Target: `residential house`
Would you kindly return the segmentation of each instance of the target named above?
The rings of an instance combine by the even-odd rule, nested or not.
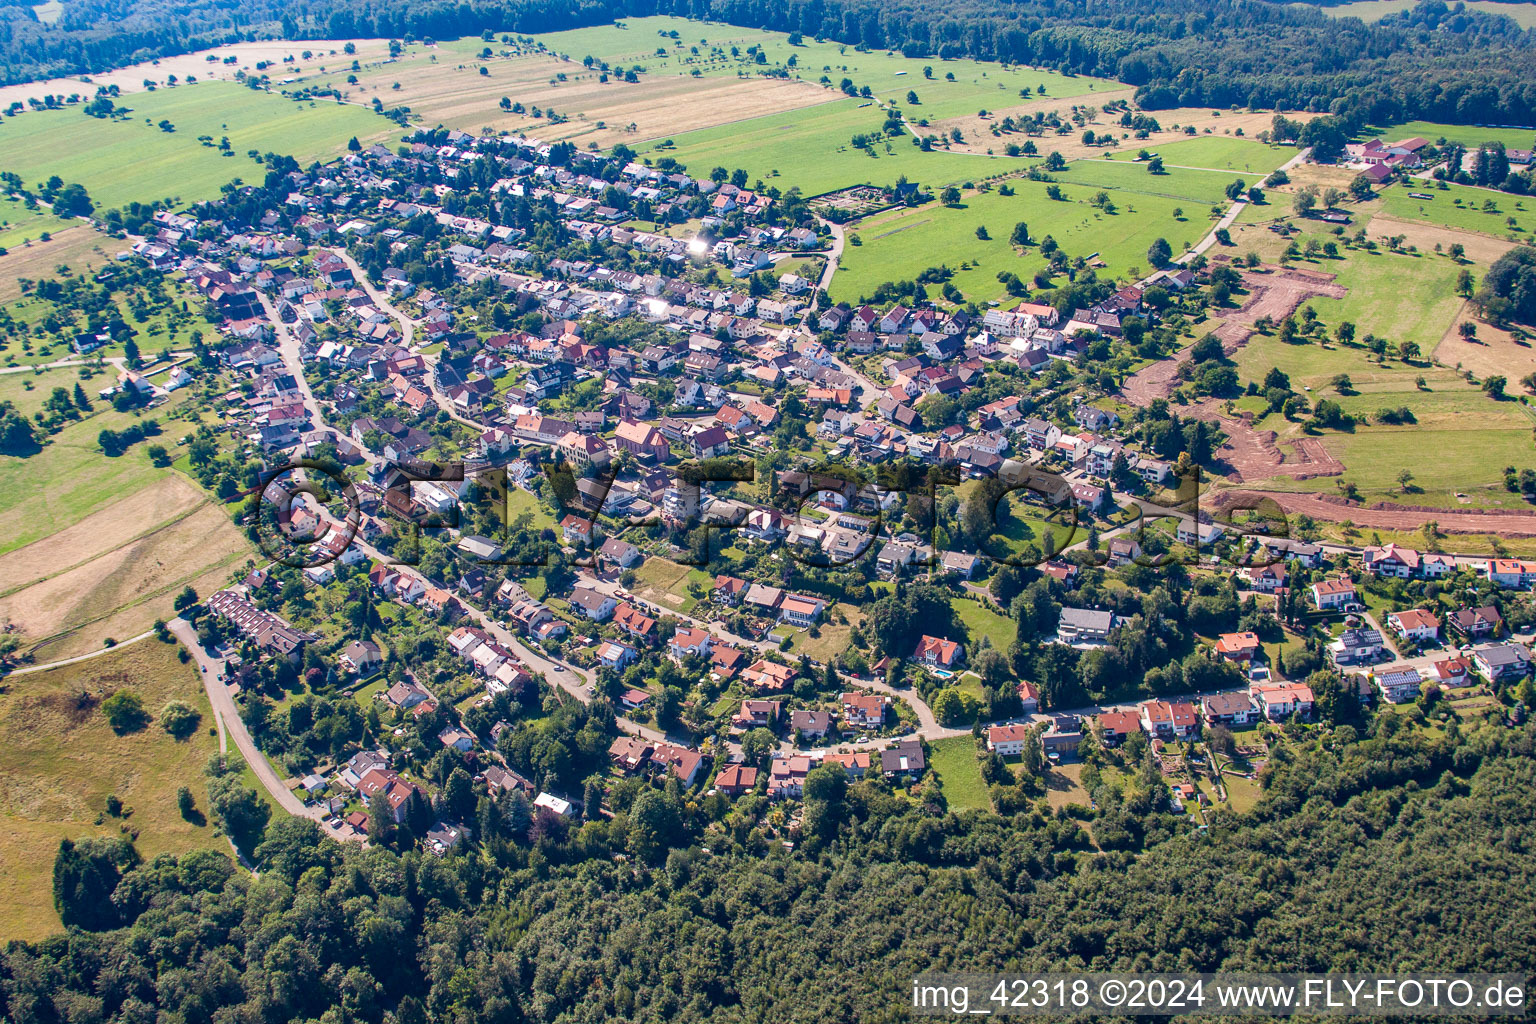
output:
[[[1198,732],[1199,720],[1194,706],[1188,702],[1180,701],[1150,700],[1139,704],[1139,715],[1142,728],[1150,735],[1164,739],[1189,739]]]
[[[930,636],[925,634],[920,639],[913,653],[913,659],[931,668],[952,669],[958,665],[962,656],[962,649],[959,643],[948,639]]]
[[[1522,644],[1510,642],[1480,646],[1474,649],[1471,658],[1473,666],[1489,683],[1521,678],[1529,674],[1531,669],[1531,651]]]
[[[1231,726],[1246,726],[1254,721],[1258,712],[1249,695],[1241,693],[1218,693],[1201,697],[1201,710],[1206,723],[1211,725],[1220,724]]]
[[[1064,607],[1060,613],[1058,625],[1058,641],[1065,643],[1101,642],[1107,639],[1113,625],[1114,617],[1112,611]]]
[[[1389,628],[1405,639],[1422,645],[1438,642],[1441,623],[1436,616],[1426,609],[1411,609],[1389,613],[1387,619]]]
[[[1314,604],[1320,610],[1329,610],[1342,608],[1357,603],[1356,591],[1352,582],[1345,579],[1329,579],[1315,582],[1310,587]]]

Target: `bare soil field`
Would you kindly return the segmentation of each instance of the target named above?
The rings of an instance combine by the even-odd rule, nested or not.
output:
[[[220,79],[233,80],[238,72],[256,73],[256,65],[265,61],[274,64],[266,71],[275,79],[349,66],[354,57],[342,51],[349,41],[356,47],[355,60],[375,59],[387,53],[387,41],[380,39],[336,40],[268,40],[242,43],[133,65],[99,74],[74,78],[62,78],[0,87],[0,107],[34,98],[40,100],[45,96],[94,95],[97,87],[117,85],[122,92],[144,91],[144,79],[161,84],[172,74],[183,81],[190,75],[202,80]],[[223,63],[228,56],[237,58],[234,64]],[[306,61],[301,55],[307,50],[312,57]],[[290,55],[293,63],[282,63]]]
[[[122,639],[146,630],[155,619],[171,617],[173,596],[186,585],[221,581],[231,566],[247,557],[251,548],[221,507],[208,504],[156,531],[122,544],[0,598],[0,617],[19,629],[37,661],[57,660],[100,648],[103,639],[111,635]]]
[[[107,247],[115,245],[122,247],[128,243],[117,243],[83,223],[53,233],[48,242],[34,241],[29,246],[13,248],[0,257],[0,303],[7,303],[21,297],[20,278],[36,280],[42,277],[55,275],[57,266],[67,265],[77,272],[82,273],[105,264],[116,250]]]
[[[355,84],[345,82],[346,74],[331,74],[317,81],[336,86],[348,102],[371,104],[376,97],[387,107],[405,105],[427,125],[441,124],[470,132],[486,128],[526,133],[547,141],[566,140],[606,148],[622,141],[643,141],[831,101],[840,95],[805,81],[670,74],[645,75],[636,83],[626,83],[613,74],[606,83],[579,62],[542,53],[484,60],[448,50],[414,49],[392,63],[364,65]],[[533,109],[553,111],[567,120],[557,123],[530,115]],[[503,96],[523,106],[525,113],[514,113],[501,107]]]
[[[1491,264],[1517,243],[1480,233],[1460,230],[1419,222],[1404,221],[1376,214],[1365,227],[1367,237],[1379,242],[1390,237],[1402,236],[1408,244],[1424,252],[1436,251],[1437,245],[1444,249],[1458,243],[1465,247],[1467,258],[1474,262]]]
[[[1234,503],[1240,498],[1246,503],[1261,498],[1272,499],[1288,513],[1304,514],[1317,519],[1337,522],[1348,520],[1357,526],[1407,532],[1421,529],[1426,523],[1434,521],[1443,532],[1479,534],[1494,533],[1502,537],[1536,537],[1536,512],[1491,510],[1479,512],[1438,509],[1416,509],[1378,505],[1366,506],[1352,505],[1337,496],[1273,491],[1227,490],[1213,496],[1214,505],[1220,507]]]
[[[991,127],[1006,117],[1032,116],[1036,113],[1056,111],[1065,119],[1074,105],[1101,107],[1106,103],[1133,99],[1134,89],[1127,88],[1091,93],[1069,99],[1040,98],[1004,108],[989,109],[987,118],[972,115],[935,121],[919,132],[947,135],[956,127],[961,130],[965,142],[952,145],[952,150],[985,153],[990,149],[1000,154],[1009,142],[1021,144],[1031,138],[1041,153],[1054,150],[1069,160],[1102,157],[1105,151],[1103,146],[1088,146],[1081,142],[1082,129],[1077,129],[1066,135],[1027,136],[1022,133],[1006,133],[999,137],[991,135]],[[1210,108],[1176,108],[1148,112],[1163,129],[1142,140],[1122,138],[1119,149],[1131,151],[1205,136],[1206,129],[1210,129],[1212,136],[1234,136],[1239,128],[1245,138],[1254,138],[1271,127],[1274,112],[1214,111]],[[1113,128],[1116,135],[1129,130],[1118,127],[1118,114],[1106,115],[1100,112],[1087,125],[1094,130]],[[1304,121],[1318,115],[1303,112],[1286,115],[1293,120]],[[1185,126],[1195,126],[1197,135],[1192,136],[1184,133]]]
[[[1297,479],[1340,475],[1345,468],[1317,438],[1299,438],[1289,443],[1289,452],[1280,446],[1275,431],[1254,429],[1251,412],[1235,417],[1227,414],[1222,399],[1208,398],[1184,408],[1182,412],[1220,425],[1228,438],[1217,453],[1228,477],[1240,483],[1288,475]],[[1242,281],[1249,294],[1240,307],[1213,313],[1221,321],[1211,333],[1221,339],[1224,352],[1230,357],[1252,336],[1254,323],[1265,316],[1276,321],[1295,311],[1307,299],[1318,296],[1343,298],[1347,290],[1333,282],[1333,275],[1296,268],[1264,267],[1262,272],[1244,272]],[[1121,390],[1126,401],[1144,407],[1156,398],[1166,398],[1178,387],[1178,368],[1188,357],[1188,348],[1129,377]]]

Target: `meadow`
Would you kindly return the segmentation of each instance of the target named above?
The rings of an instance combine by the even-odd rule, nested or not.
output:
[[[932,741],[929,745],[929,765],[937,775],[949,809],[956,812],[967,810],[989,810],[991,805],[986,786],[981,776],[976,754],[976,740],[969,734]]]
[[[888,138],[867,149],[854,149],[850,140],[857,134],[879,135],[884,118],[877,109],[843,98],[804,110],[772,114],[724,126],[679,134],[636,149],[653,160],[670,155],[696,175],[707,175],[714,166],[746,169],[749,177],[786,190],[794,186],[810,196],[858,184],[891,186],[903,177],[936,191],[940,187],[1022,170],[1019,160],[960,153],[922,152],[911,136]]]
[[[1206,136],[1158,144],[1149,148],[1150,152],[1160,155],[1167,166],[1203,168],[1231,171],[1254,175],[1266,175],[1296,155],[1296,147],[1265,144],[1250,139],[1213,136]],[[1135,143],[1127,143],[1125,148],[1130,149]]]
[[[246,156],[248,150],[286,154],[303,164],[340,155],[353,135],[365,143],[387,139],[397,132],[397,126],[362,107],[328,100],[299,102],[229,83],[205,82],[131,95],[121,101],[133,111],[126,120],[92,118],[76,108],[28,112],[0,124],[0,170],[17,172],[30,187],[54,175],[83,185],[100,210],[135,201],[174,198],[178,207],[219,196],[221,186],[236,179],[260,181],[266,169]],[[221,156],[216,145],[227,135],[233,156]],[[198,141],[198,136],[211,136],[214,148]],[[175,129],[169,133],[157,126],[167,120]]]
[[[1467,186],[1448,185],[1444,190],[1417,182],[1411,185],[1394,185],[1381,190],[1379,200],[1365,204],[1360,209],[1384,214],[1398,220],[1421,222],[1508,239],[1512,234],[1516,240],[1528,240],[1536,230],[1536,198],[1515,196]],[[1409,192],[1435,197],[1427,200],[1412,197]]]
[[[1263,483],[1265,488],[1333,492],[1339,480],[1356,483],[1366,500],[1442,506],[1495,505],[1515,498],[1502,489],[1503,466],[1530,464],[1531,415],[1516,401],[1497,402],[1449,368],[1390,360],[1379,366],[1363,348],[1282,344],[1276,336],[1257,335],[1235,356],[1241,378],[1261,380],[1271,366],[1288,373],[1294,388],[1311,387],[1310,400],[1336,400],[1346,412],[1366,420],[1349,432],[1323,431],[1323,443],[1347,467],[1342,477],[1295,481],[1284,477]],[[1408,301],[1408,312],[1393,311],[1387,298],[1357,300],[1354,313],[1389,310],[1400,323],[1428,315],[1423,307]],[[1271,413],[1255,425],[1279,433],[1282,447],[1287,439],[1301,436],[1300,426]],[[1416,423],[1394,426],[1374,423],[1376,410],[1405,406],[1413,412]],[[1347,300],[1312,300],[1323,320],[1331,325]],[[1341,394],[1329,383],[1340,373],[1350,376],[1353,394]],[[1381,317],[1358,320],[1358,337],[1375,325],[1380,333]],[[1413,474],[1412,491],[1405,494],[1397,476],[1404,468]]]
[[[52,866],[60,839],[118,835],[129,828],[137,833],[136,846],[143,859],[202,848],[228,848],[210,824],[184,821],[177,807],[177,788],[191,788],[198,810],[207,815],[209,808],[202,767],[217,747],[212,713],[195,667],[178,662],[176,645],[147,639],[84,662],[11,678],[0,698],[0,824],[0,900],[9,910],[0,929],[0,939],[40,939],[61,930],[52,899]],[[125,688],[139,695],[146,711],[156,718],[168,700],[181,700],[202,712],[200,728],[185,741],[176,741],[155,721],[139,732],[117,736],[97,706],[104,697]],[[116,794],[130,814],[120,819],[104,814],[108,794]]]
[[[1386,16],[1411,10],[1419,0],[1357,0],[1357,2],[1319,8],[1327,15],[1334,18],[1357,17],[1368,23],[1378,21]],[[1490,14],[1508,16],[1523,28],[1536,28],[1536,4],[1530,3],[1500,2],[1496,0],[1465,0],[1465,6],[1470,9]]]
[[[1006,197],[995,191],[967,193],[956,208],[933,202],[914,208],[889,211],[859,222],[855,232],[862,244],[846,246],[830,290],[833,299],[851,301],[869,294],[883,281],[912,280],[926,268],[946,265],[953,273],[952,282],[969,300],[984,301],[1003,297],[1007,292],[996,276],[1003,271],[1013,272],[1026,282],[1048,262],[1038,249],[1039,242],[1049,234],[1070,257],[1098,255],[1107,267],[1100,274],[1121,275],[1134,267],[1148,270],[1146,250],[1157,237],[1165,238],[1176,252],[1205,236],[1210,226],[1203,207],[1187,201],[1117,190],[1109,193],[1117,211],[1112,214],[1090,205],[1097,188],[1075,184],[1061,184],[1065,201],[1046,199],[1047,184],[1022,180],[1009,181],[1016,194]],[[1009,239],[1016,223],[1026,222],[1034,244],[1020,255]],[[983,240],[976,236],[976,228],[984,226],[990,238]],[[1182,220],[1173,214],[1185,208]]]
[[[1164,174],[1152,174],[1145,163],[1133,163],[1127,156],[1119,159],[1087,159],[1070,162],[1066,171],[1056,176],[1063,182],[1123,190],[1157,197],[1226,207],[1229,202],[1225,194],[1226,188],[1240,178],[1248,185],[1258,184],[1257,176],[1218,171],[1169,167]]]

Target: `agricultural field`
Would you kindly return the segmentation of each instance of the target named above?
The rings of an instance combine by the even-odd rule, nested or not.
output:
[[[38,451],[27,457],[0,454],[0,555],[49,536],[142,489],[171,478],[174,471],[154,466],[146,452],[151,443],[173,448],[177,439],[192,430],[189,421],[172,419],[166,414],[177,406],[172,402],[149,413],[160,423],[161,434],[150,442],[131,445],[123,454],[109,458],[103,454],[97,441],[101,429],[121,430],[136,421],[133,413],[118,413],[96,401],[95,412],[59,431]],[[72,387],[75,375],[68,369],[44,371],[34,393],[46,398],[55,384]],[[30,375],[0,374],[0,396],[14,386],[11,377],[30,379]]]
[[[937,775],[949,809],[956,812],[975,809],[986,810],[991,808],[990,798],[980,772],[975,739],[969,734],[932,741],[929,745],[929,764]]]
[[[792,46],[786,34],[669,17],[628,18],[619,24],[536,36],[537,40],[552,51],[579,61],[588,56],[627,68],[639,65],[648,75],[722,75],[753,74],[779,68],[810,83],[829,77],[834,88],[846,76],[857,87],[869,86],[874,102],[897,102],[909,118],[946,118],[1019,101],[1021,91],[1058,100],[1086,96],[1099,90],[1124,88],[1118,83],[1086,76],[1067,76],[1044,69],[1009,67],[966,59],[907,58],[890,51],[861,51],[843,44],[806,39]],[[760,62],[747,50],[756,46],[765,58]],[[908,91],[918,93],[918,104],[907,102]]]
[[[179,206],[219,196],[221,186],[236,179],[261,180],[266,170],[246,155],[248,150],[286,154],[303,164],[340,155],[353,135],[364,143],[388,139],[398,131],[397,126],[361,107],[327,100],[299,102],[229,83],[209,82],[135,94],[123,101],[133,112],[127,120],[97,119],[72,108],[24,113],[0,124],[0,170],[18,173],[29,186],[53,176],[83,185],[99,209],[118,207],[128,202],[170,198]],[[227,135],[232,155],[222,157],[216,145]],[[173,132],[158,127],[163,120],[173,126]],[[212,138],[212,145],[199,141],[200,135]]]
[[[371,104],[376,98],[387,108],[406,106],[423,127],[439,125],[475,132],[482,130],[521,132],[549,141],[567,140],[581,146],[609,146],[826,102],[834,95],[820,87],[797,81],[717,76],[698,78],[678,73],[647,75],[633,84],[616,75],[605,76],[575,61],[536,51],[480,59],[481,42],[476,38],[431,46],[412,45],[394,62],[374,61],[355,71],[337,71],[303,80],[302,87],[338,88],[348,103]],[[502,97],[521,105],[523,113],[501,107]]]
[[[1047,184],[1022,180],[1009,182],[1017,194],[1006,197],[995,191],[966,193],[955,208],[932,202],[916,208],[892,210],[859,222],[854,232],[862,244],[847,246],[830,289],[833,299],[850,302],[870,293],[884,281],[911,280],[928,267],[946,266],[953,272],[952,283],[970,300],[980,302],[1003,297],[1007,291],[996,275],[1007,270],[1026,282],[1049,261],[1038,251],[1038,243],[1048,234],[1072,257],[1097,254],[1107,269],[1101,274],[1124,275],[1133,267],[1148,270],[1146,251],[1155,238],[1164,237],[1176,252],[1205,236],[1210,225],[1203,206],[1194,202],[1123,191],[1110,192],[1114,214],[1090,204],[1099,189],[1078,184],[1077,164],[1073,173],[1063,178],[1064,202],[1046,198]],[[1016,223],[1027,222],[1034,245],[1020,252],[1009,240]],[[977,227],[985,228],[990,238],[983,240],[975,235]]]
[[[7,580],[7,589],[0,592],[0,618],[19,630],[29,648],[39,660],[57,660],[97,649],[103,637],[128,638],[149,629],[154,621],[174,615],[172,600],[186,585],[204,594],[223,586],[232,569],[245,566],[255,552],[222,505],[202,498],[181,478],[173,477],[108,506],[55,535],[0,556],[0,579]]]
[[[1156,197],[1225,207],[1229,202],[1224,190],[1236,180],[1242,179],[1246,185],[1258,185],[1258,177],[1218,171],[1171,168],[1161,175],[1151,174],[1144,163],[1133,163],[1127,156],[1116,160],[1095,159],[1074,161],[1057,178],[1063,182],[1109,188]]]
[[[184,785],[193,792],[198,810],[206,815],[210,809],[201,769],[217,747],[212,714],[195,666],[179,663],[176,646],[150,638],[83,662],[10,678],[0,698],[0,820],[4,825],[0,848],[0,898],[8,909],[0,938],[37,940],[60,931],[52,900],[51,870],[60,839],[137,833],[135,845],[143,858],[204,848],[228,848],[209,823],[183,820],[177,807],[177,789]],[[98,707],[102,699],[122,689],[135,692],[154,721],[138,732],[116,736]],[[169,700],[180,700],[202,712],[201,726],[187,740],[175,741],[158,723],[159,712]],[[121,820],[104,814],[108,794],[115,794],[130,813]]]
[[[1265,175],[1282,165],[1296,155],[1296,147],[1261,143],[1248,139],[1209,136],[1159,144],[1150,150],[1163,158],[1166,165],[1173,167],[1193,167],[1238,172],[1255,175]]]
[[[1357,0],[1355,2],[1319,8],[1323,13],[1332,18],[1357,17],[1368,23],[1378,21],[1386,16],[1411,10],[1418,0]],[[1489,14],[1508,16],[1522,27],[1528,29],[1536,27],[1536,4],[1495,0],[1466,0],[1465,4],[1467,8]]]
[[[1324,431],[1323,445],[1347,467],[1342,477],[1295,481],[1285,477],[1263,483],[1263,488],[1334,492],[1337,479],[1355,483],[1367,500],[1448,507],[1471,505],[1497,506],[1515,498],[1502,488],[1502,467],[1529,463],[1532,417],[1515,401],[1496,402],[1451,369],[1391,360],[1378,366],[1364,349],[1314,345],[1285,345],[1273,336],[1256,336],[1235,356],[1241,378],[1260,380],[1272,365],[1289,374],[1294,387],[1311,387],[1310,398],[1337,401],[1347,413],[1369,419],[1350,432]],[[1278,432],[1282,448],[1288,439],[1301,436],[1300,426],[1271,413],[1255,425]],[[1396,427],[1374,423],[1377,409],[1407,406],[1417,422]],[[1331,308],[1352,301],[1312,300],[1323,320],[1331,325],[1341,318]],[[1386,300],[1358,301],[1351,315],[1388,310]],[[1340,394],[1329,383],[1340,373],[1350,376],[1353,394]],[[1415,313],[1390,310],[1399,325],[1413,321]],[[1359,337],[1382,318],[1356,320]],[[1404,468],[1414,475],[1406,494],[1397,477]]]
[[[879,134],[884,119],[879,111],[850,98],[827,102],[809,110],[774,114],[719,127],[683,133],[635,148],[654,161],[669,155],[697,176],[707,175],[714,166],[746,169],[750,178],[783,189],[798,188],[806,195],[815,195],[857,184],[889,186],[906,177],[930,190],[1022,170],[1022,161],[960,153],[922,152],[911,136],[888,138],[867,149],[855,149],[850,141],[857,134]]]

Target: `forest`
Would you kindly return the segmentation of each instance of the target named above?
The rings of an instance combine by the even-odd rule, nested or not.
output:
[[[1195,832],[1163,810],[1158,772],[1128,768],[1118,783],[1105,778],[1077,817],[1028,800],[1012,816],[947,812],[936,788],[904,796],[880,780],[849,781],[835,764],[813,772],[792,850],[759,821],[761,797],[699,799],[632,779],[611,796],[615,816],[580,823],[529,813],[522,799],[480,797],[478,847],[444,857],[324,842],[311,822],[288,818],[268,826],[255,851],[259,877],[236,870],[224,854],[206,851],[142,862],[120,841],[90,840],[61,846],[54,885],[66,933],[0,953],[0,1015],[12,1020],[271,1021],[907,1020],[903,993],[922,970],[1420,970],[1529,972],[1536,943],[1536,808],[1527,797],[1536,781],[1536,726],[1426,719],[1415,710],[1306,734],[1278,749],[1263,773],[1264,797],[1248,816],[1217,811],[1208,830]],[[1120,840],[1102,851],[1090,837],[1114,833]]]
[[[1355,19],[1333,20],[1314,8],[1249,0],[1054,0],[937,2],[933,0],[546,0],[464,3],[447,0],[266,0],[240,5],[221,0],[172,9],[157,0],[72,0],[56,25],[43,25],[26,3],[0,4],[0,84],[85,72],[247,38],[455,37],[488,31],[530,33],[601,24],[626,15],[670,14],[825,38],[858,47],[899,50],[910,56],[965,57],[1028,64],[1119,79],[1137,87],[1137,102],[1148,109],[1199,106],[1329,111],[1354,124],[1389,124],[1415,118],[1458,123],[1530,124],[1536,112],[1536,61],[1531,34],[1506,17],[1430,0],[1370,25]]]

